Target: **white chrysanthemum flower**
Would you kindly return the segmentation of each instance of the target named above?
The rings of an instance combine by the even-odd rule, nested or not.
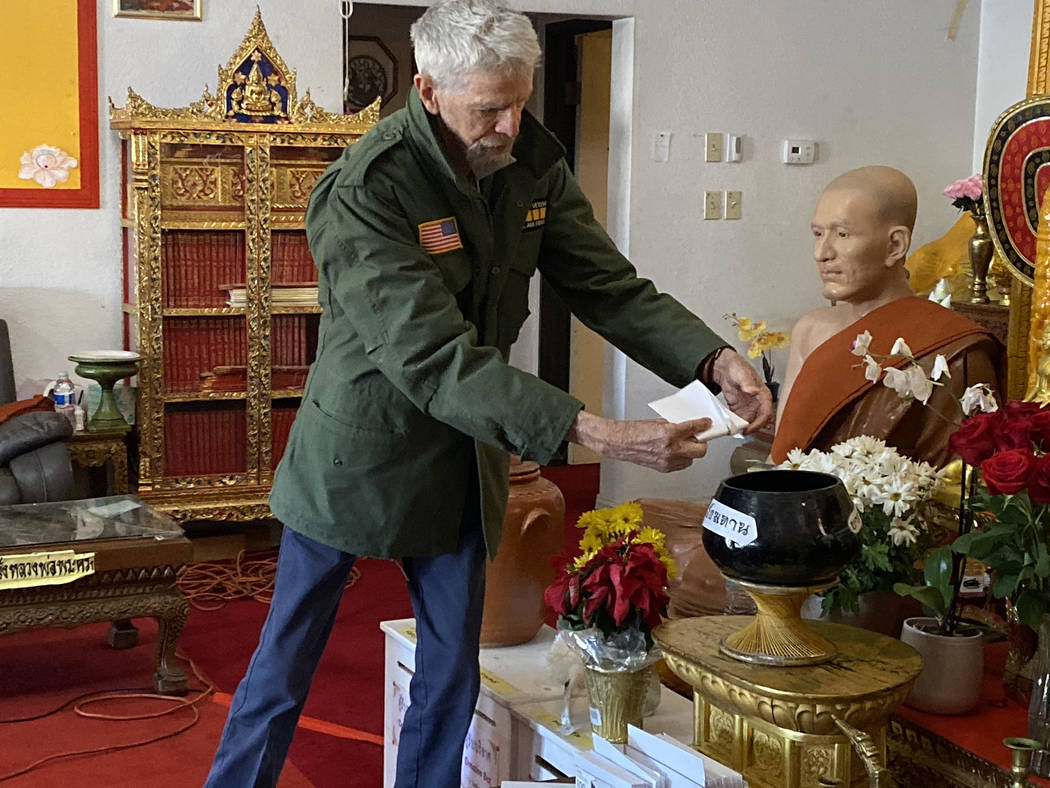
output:
[[[884,497],[881,502],[885,515],[900,517],[908,512],[913,502],[917,499],[914,483],[897,478],[893,478],[884,487]]]
[[[801,449],[796,447],[790,450],[787,455],[785,462],[781,463],[778,467],[796,470],[802,467],[806,459],[806,455]]]
[[[67,181],[69,177],[69,170],[78,166],[77,160],[58,148],[47,145],[40,145],[30,151],[24,152],[20,159],[19,178],[34,181],[44,188],[52,188],[58,183]]]
[[[865,355],[863,361],[865,365],[864,375],[866,379],[872,382],[876,382],[882,373],[882,367],[875,361],[873,357],[869,355]]]
[[[888,532],[895,546],[906,545],[910,546],[915,543],[919,534],[918,529],[910,522],[903,521],[899,518],[894,518]]]
[[[862,357],[868,354],[868,349],[872,340],[872,336],[869,331],[865,330],[862,334],[857,335],[851,347],[851,351],[854,355]]]
[[[898,337],[891,348],[890,355],[902,355],[911,358],[912,356],[912,352],[910,348],[902,337]]]
[[[964,391],[961,400],[961,407],[964,415],[968,416],[977,411],[988,413],[997,411],[998,407],[995,398],[988,386],[982,383],[971,386]]]
[[[870,456],[879,453],[887,446],[883,440],[867,435],[860,435],[849,440],[855,448],[856,455],[861,456]]]
[[[832,447],[831,452],[832,455],[845,459],[851,457],[854,452],[854,448],[849,441],[844,441]]]
[[[942,375],[949,378],[951,378],[948,364],[944,355],[939,354],[935,358],[933,368],[930,377],[933,381],[939,380]]]

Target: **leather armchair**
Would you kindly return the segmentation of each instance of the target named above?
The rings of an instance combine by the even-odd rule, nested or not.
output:
[[[0,505],[49,501],[69,499],[75,489],[71,462],[65,440],[74,430],[62,413],[35,411],[16,415],[0,423]],[[6,321],[0,320],[0,406],[15,402],[15,388],[9,336]]]

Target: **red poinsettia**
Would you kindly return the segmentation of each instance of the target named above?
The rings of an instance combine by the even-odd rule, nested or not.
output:
[[[669,600],[665,589],[668,579],[667,567],[652,543],[634,541],[638,531],[632,531],[599,549],[584,562],[555,559],[556,579],[545,591],[545,601],[560,617],[565,625],[574,629],[596,626],[606,634],[627,627],[640,627],[647,635],[652,628],[660,624]]]

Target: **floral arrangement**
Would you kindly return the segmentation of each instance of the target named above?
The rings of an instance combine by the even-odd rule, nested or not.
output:
[[[901,455],[883,441],[869,436],[858,436],[835,445],[829,452],[792,450],[780,468],[817,471],[832,474],[841,479],[861,518],[861,552],[843,569],[839,584],[823,594],[822,610],[858,612],[860,594],[872,591],[890,591],[897,582],[916,582],[922,572],[917,568],[932,543],[931,526],[939,515],[932,501],[940,482],[940,473],[929,464],[915,462]]]
[[[761,357],[763,374],[767,387],[775,383],[774,378],[775,369],[770,350],[786,348],[790,340],[790,335],[782,332],[768,330],[766,321],[754,321],[748,317],[738,317],[736,313],[729,313],[722,316],[738,329],[738,338],[747,343],[747,356],[752,359]]]
[[[572,631],[576,635],[571,641],[589,664],[607,664],[624,669],[637,669],[658,658],[651,634],[652,628],[660,624],[668,606],[667,582],[675,573],[674,563],[664,545],[663,532],[643,525],[643,513],[639,504],[627,502],[615,507],[586,512],[579,519],[577,527],[584,530],[579,544],[582,552],[576,558],[555,558],[556,578],[544,593],[546,603],[558,616],[559,629]]]
[[[953,199],[952,205],[958,209],[968,211],[976,221],[981,221],[984,215],[982,199],[983,191],[983,183],[981,174],[976,174],[965,179],[957,180],[944,189],[944,194]]]
[[[980,383],[967,388],[958,402],[962,418],[961,425],[949,440],[949,448],[960,455],[964,464],[960,475],[962,488],[959,492],[958,513],[952,517],[958,536],[950,548],[947,544],[937,544],[923,556],[922,584],[898,581],[893,584],[894,592],[916,598],[933,611],[938,621],[938,634],[954,635],[958,622],[957,615],[958,597],[963,577],[965,554],[955,545],[965,545],[973,523],[977,488],[976,475],[966,473],[966,464],[978,455],[959,451],[966,446],[975,425],[981,426],[999,409],[987,385]],[[894,390],[904,399],[913,398],[927,404],[935,386],[944,384],[942,378],[950,377],[949,367],[944,355],[937,355],[930,369],[926,370],[914,357],[903,337],[897,338],[888,356],[879,356],[883,360],[904,359],[903,367],[888,366],[884,368],[868,350],[873,337],[866,331],[854,339],[851,351],[861,357],[866,379],[876,382],[882,377],[883,384]],[[946,414],[937,414],[942,418],[949,418]],[[967,496],[966,483],[971,487]]]
[[[955,552],[975,558],[988,566],[995,577],[991,589],[994,598],[1010,600],[1021,622],[1037,630],[1044,614],[1050,612],[1050,456],[1050,408],[1040,403],[1009,401],[999,410],[978,414],[966,420],[950,438],[949,447],[968,464],[980,468],[983,486],[974,481],[967,504],[976,521],[973,530],[958,537],[951,546]]]

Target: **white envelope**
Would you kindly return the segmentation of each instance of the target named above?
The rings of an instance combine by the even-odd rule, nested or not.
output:
[[[746,421],[729,410],[708,388],[698,381],[694,381],[674,394],[649,403],[649,406],[668,422],[678,423],[701,418],[711,418],[711,427],[696,437],[700,441],[708,441],[714,438],[730,435],[739,436],[748,425]]]

